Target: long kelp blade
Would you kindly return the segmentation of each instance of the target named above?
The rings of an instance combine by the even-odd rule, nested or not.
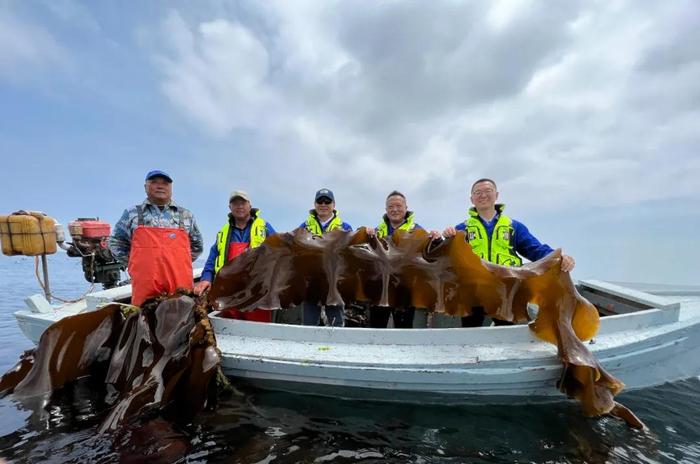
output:
[[[530,322],[531,329],[539,338],[557,345],[559,356],[564,365],[564,374],[558,386],[565,393],[580,400],[586,415],[597,415],[618,411],[614,398],[624,385],[604,370],[582,342],[596,335],[600,321],[597,309],[577,292],[569,274],[561,271],[561,251],[557,250],[541,260],[517,268],[495,265],[482,260],[474,254],[462,232],[444,241],[432,241],[424,231],[398,232],[386,240],[368,236],[363,228],[350,234],[339,230],[317,238],[304,230],[269,237],[261,246],[238,257],[222,269],[213,284],[209,297],[215,308],[234,307],[242,310],[258,308],[276,309],[289,307],[308,300],[327,304],[363,302],[379,306],[399,305],[423,308],[456,316],[470,315],[474,307],[481,307],[492,318],[514,322]],[[538,308],[536,320],[529,321],[528,305]]]

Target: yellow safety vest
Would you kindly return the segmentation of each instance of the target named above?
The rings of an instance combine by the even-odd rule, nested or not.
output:
[[[325,230],[323,230],[321,225],[314,210],[311,210],[305,224],[305,228],[315,236],[322,236],[324,232],[330,232],[332,230],[337,229],[342,227],[342,220],[339,216],[336,210],[333,211],[334,217],[327,226]]]
[[[249,247],[254,248],[259,247],[264,241],[267,235],[266,225],[266,221],[259,216],[259,211],[255,210],[256,211],[251,211],[251,215],[254,219],[251,225],[250,236],[250,242]],[[228,221],[217,234],[216,244],[217,242],[218,255],[215,262],[215,275],[226,264],[228,252],[227,247],[230,228],[230,224]]]
[[[469,217],[465,222],[467,239],[475,254],[490,262],[506,266],[518,266],[522,265],[522,260],[516,253],[514,249],[514,230],[512,226],[512,221],[509,217],[502,213],[506,205],[499,204],[495,206],[499,216],[491,237],[488,237],[486,229],[478,217],[478,214],[475,208],[470,208],[469,213]]]
[[[395,230],[409,231],[415,229],[414,216],[414,212],[408,211],[404,222],[397,228]],[[389,235],[389,220],[387,215],[384,215],[382,223],[377,227],[377,237],[381,238],[385,237]]]

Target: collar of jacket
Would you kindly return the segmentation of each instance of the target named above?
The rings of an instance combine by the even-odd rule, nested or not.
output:
[[[323,224],[322,223],[315,209],[310,209],[309,212],[309,214],[313,215],[313,217],[317,220],[319,224]],[[334,209],[332,215],[329,219],[329,221],[333,219],[337,216],[337,210]]]
[[[412,211],[407,211],[402,222],[399,226],[399,227],[405,223],[414,212]],[[387,225],[391,225],[390,221],[387,214],[384,214],[383,216],[383,220]]]
[[[156,207],[160,207],[160,206],[172,208],[177,209],[179,208],[179,206],[175,201],[171,199],[171,200],[168,204],[164,205],[157,205],[153,203],[147,198],[146,198],[142,204],[142,205],[146,206],[148,205]]]
[[[251,208],[251,210],[249,218],[246,225],[250,225],[257,217],[259,212],[259,208]],[[228,214],[228,221],[230,225],[235,227],[235,218],[234,218],[232,213],[230,211]]]
[[[496,216],[493,217],[498,217],[505,209],[505,204],[495,204],[494,206],[496,210]],[[479,215],[476,209],[476,207],[471,207],[468,211],[469,216],[474,217],[479,217]]]

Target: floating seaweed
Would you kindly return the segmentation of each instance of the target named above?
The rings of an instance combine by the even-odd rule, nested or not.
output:
[[[176,409],[175,420],[185,423],[204,408],[216,406],[217,383],[220,361],[213,332],[204,307],[186,294],[177,294],[150,300],[140,309],[129,305],[110,304],[98,310],[64,318],[50,326],[42,336],[37,347],[24,353],[18,364],[0,379],[0,395],[11,395],[15,400],[32,402],[46,409],[56,393],[89,379],[91,388],[98,388],[103,409],[97,412],[102,420],[97,428],[99,434],[116,432],[115,447],[126,450],[137,447],[139,457],[145,448],[132,442],[131,437],[145,442],[156,439],[160,444],[149,457],[167,462],[172,455],[160,456],[163,439],[172,442],[177,435],[158,414],[167,408]],[[183,450],[184,439],[176,446],[168,446],[168,452]]]

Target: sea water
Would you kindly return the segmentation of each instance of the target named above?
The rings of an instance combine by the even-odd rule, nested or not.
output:
[[[238,394],[221,402],[216,412],[203,412],[190,424],[178,426],[177,432],[189,451],[181,462],[270,463],[684,463],[700,463],[700,381],[694,379],[635,392],[623,393],[617,398],[636,413],[650,428],[645,431],[631,430],[622,421],[609,417],[584,419],[576,402],[568,401],[540,404],[506,405],[476,404],[461,406],[422,406],[349,400],[263,391],[240,385]],[[38,412],[30,413],[27,406],[5,398],[0,401],[0,456],[13,462],[118,462],[121,457],[111,449],[110,441],[95,434],[100,419],[90,407],[93,401],[88,388],[74,397],[64,398]],[[12,312],[24,308],[24,297],[42,292],[36,280],[34,258],[0,256],[0,369],[3,373],[14,365],[23,351],[32,347],[17,326]],[[49,257],[51,291],[60,297],[77,298],[90,287],[83,279],[79,261],[60,253]]]

